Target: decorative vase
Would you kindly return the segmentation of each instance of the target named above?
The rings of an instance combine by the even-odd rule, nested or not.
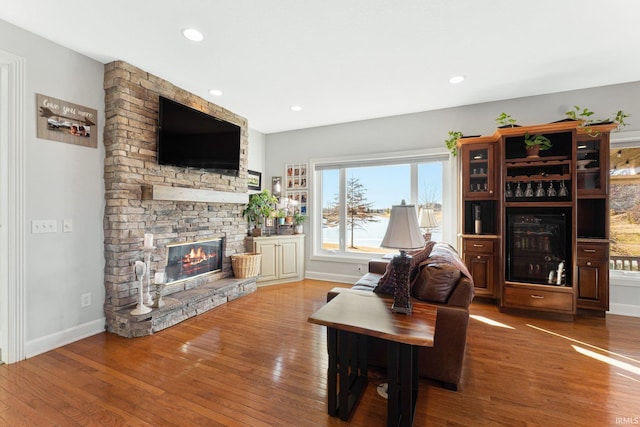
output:
[[[295,224],[294,229],[294,234],[303,234],[303,224]]]
[[[527,158],[537,158],[539,157],[540,145],[536,144],[531,146],[526,147],[526,150]]]

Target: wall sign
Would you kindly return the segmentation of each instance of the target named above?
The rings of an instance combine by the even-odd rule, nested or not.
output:
[[[37,93],[37,137],[44,139],[90,147],[97,148],[97,110],[44,95]]]

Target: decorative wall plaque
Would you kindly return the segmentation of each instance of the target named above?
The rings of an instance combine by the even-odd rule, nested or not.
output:
[[[44,95],[37,93],[37,137],[44,139],[90,147],[97,148],[97,110]]]

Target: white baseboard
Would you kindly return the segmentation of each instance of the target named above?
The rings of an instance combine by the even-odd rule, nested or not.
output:
[[[321,272],[305,271],[305,278],[310,279],[321,280],[334,282],[355,284],[363,275],[358,275],[354,276],[350,275],[336,274]]]
[[[636,317],[640,317],[640,306],[636,305],[624,304],[614,303],[610,303],[610,309],[606,314],[629,316]]]
[[[27,359],[35,356],[65,345],[88,337],[105,331],[105,317],[97,320],[69,329],[30,341],[25,343],[25,355]]]

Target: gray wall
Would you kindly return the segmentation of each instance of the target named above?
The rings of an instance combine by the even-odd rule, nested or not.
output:
[[[519,125],[532,125],[564,119],[566,111],[573,109],[574,104],[595,111],[593,118],[613,117],[619,109],[631,115],[628,121],[632,124],[624,128],[624,132],[612,135],[612,139],[619,138],[625,134],[637,134],[640,128],[640,82],[624,84],[522,98],[398,116],[272,134],[266,135],[266,169],[268,177],[283,174],[285,164],[306,162],[310,159],[358,154],[417,150],[422,149],[444,149],[444,141],[449,130],[460,130],[466,135],[492,135],[496,128],[495,118],[503,111],[516,118]],[[333,277],[348,282],[358,277],[357,264],[363,261],[343,262],[327,261],[311,256],[311,238],[306,238],[306,277],[317,278]],[[313,215],[305,226],[306,231],[311,229],[314,220]],[[449,179],[455,180],[459,174],[455,167]],[[640,307],[640,287],[636,294],[636,306]],[[617,298],[616,291],[612,290],[612,307]]]
[[[26,218],[25,243],[27,262],[25,298],[26,307],[25,354],[30,356],[103,329],[104,269],[102,218],[104,207],[102,127],[104,123],[103,65],[98,62],[29,33],[0,20],[0,49],[25,58],[25,141],[26,167],[25,198]],[[98,148],[90,148],[36,138],[36,93],[42,94],[96,109],[98,113],[98,126],[90,131],[98,133]],[[46,234],[30,234],[31,220],[56,220],[58,232]],[[74,232],[62,233],[62,219],[72,219]],[[92,305],[80,308],[80,298],[83,293],[91,293]]]

